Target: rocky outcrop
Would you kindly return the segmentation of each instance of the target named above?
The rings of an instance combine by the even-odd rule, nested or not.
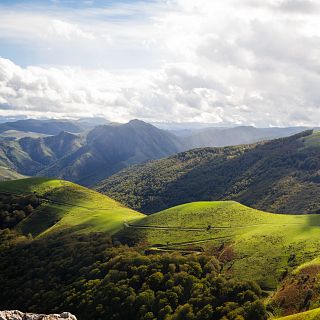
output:
[[[0,320],[77,320],[76,317],[68,312],[64,312],[60,314],[56,314],[46,315],[42,314],[26,313],[21,312],[17,310],[12,310],[8,311],[0,311]]]

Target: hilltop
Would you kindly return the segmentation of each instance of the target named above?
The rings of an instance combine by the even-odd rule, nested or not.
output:
[[[67,181],[44,178],[30,178],[18,180],[2,182],[0,184],[0,193],[11,193],[17,195],[27,195],[32,194],[39,198],[40,204],[32,213],[18,224],[15,228],[25,234],[30,234],[33,236],[39,236],[65,230],[83,233],[94,232],[104,232],[111,235],[120,230],[123,226],[124,221],[131,221],[142,218],[143,215],[125,207],[113,200],[94,191]]]
[[[273,214],[253,209],[232,201],[221,201],[219,202],[199,202],[186,204],[171,208],[151,215],[134,223],[122,232],[122,236],[129,241],[143,241],[162,250],[171,249],[183,250],[183,248],[196,248],[200,246],[206,249],[221,247],[219,255],[230,259],[229,271],[243,279],[252,279],[256,281],[265,289],[275,289],[283,275],[284,270],[288,267],[288,262],[294,256],[294,264],[299,265],[316,257],[320,254],[320,240],[318,236],[320,229],[320,215],[299,215]]]
[[[290,213],[315,213],[320,212],[320,201],[318,195],[320,191],[319,171],[320,167],[319,155],[320,149],[320,132],[307,131],[293,136],[256,144],[219,148],[208,148],[196,149],[180,153],[171,157],[128,168],[105,180],[97,186],[98,190],[136,210],[146,213],[153,213],[177,205],[195,201],[234,200],[255,208],[271,212]]]

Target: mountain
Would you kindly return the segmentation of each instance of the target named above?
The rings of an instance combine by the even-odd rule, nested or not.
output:
[[[290,137],[256,144],[232,147],[196,149],[181,153],[171,157],[128,168],[104,181],[98,185],[97,189],[127,205],[130,207],[146,213],[150,213],[188,202],[214,200],[232,199],[252,207],[271,212],[320,213],[320,201],[318,195],[320,191],[320,163],[319,159],[320,145],[320,132],[307,131]]]
[[[85,142],[84,138],[81,136],[62,131],[58,135],[41,138],[36,139],[28,137],[24,138],[18,140],[18,143],[21,147],[23,151],[30,155],[31,159],[44,165],[50,164],[75,151],[79,149]]]
[[[55,136],[50,136],[42,138],[35,138],[27,137],[16,140],[0,140],[0,166],[18,174],[25,175],[35,175],[42,170],[48,165],[81,147],[83,143],[83,137],[66,132],[62,132]],[[5,176],[1,174],[0,175],[4,178]]]
[[[220,147],[244,144],[249,144],[264,140],[270,140],[278,138],[285,137],[307,130],[305,127],[271,128],[258,128],[251,126],[237,126],[239,127],[227,128],[223,128],[215,127],[207,128],[190,132],[179,132],[180,137],[182,134],[182,140],[188,149],[203,147]]]
[[[18,174],[30,176],[39,176],[58,177],[88,185],[92,185],[128,166],[149,160],[162,158],[176,153],[184,149],[183,144],[174,135],[138,120],[133,120],[126,124],[111,124],[100,126],[81,134],[76,134],[64,131],[60,132],[56,135],[35,138],[31,137],[25,137],[18,139],[0,139],[0,166]],[[2,179],[10,178],[10,175],[1,175]]]
[[[0,181],[5,181],[9,180],[20,179],[25,178],[25,176],[21,174],[18,173],[12,169],[9,168],[5,166],[0,166]]]
[[[92,185],[128,166],[149,160],[162,158],[174,154],[183,149],[183,145],[176,137],[169,133],[144,122],[137,120],[133,120],[126,124],[116,125],[98,126],[88,133],[85,143],[82,147],[69,154],[38,173],[38,175],[51,176],[55,176],[76,182],[85,185]]]

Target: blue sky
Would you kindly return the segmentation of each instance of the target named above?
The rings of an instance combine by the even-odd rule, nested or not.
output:
[[[90,47],[80,44],[63,44],[60,38],[61,47],[58,42],[56,46],[50,45],[43,39],[32,39],[32,34],[26,39],[19,35],[19,30],[16,32],[4,37],[0,35],[1,46],[0,49],[0,56],[8,58],[22,66],[35,65],[77,65],[91,67],[103,67],[114,68],[141,67],[140,59],[142,59],[144,64],[148,64],[149,57],[144,56],[143,52],[138,46],[130,48],[130,53],[126,53],[126,50],[115,48],[112,52],[105,46],[93,47],[90,51]],[[78,25],[85,24],[97,24],[105,22],[125,24],[131,21],[135,21],[148,19],[149,13],[142,10],[135,10],[135,4],[139,7],[149,5],[156,1],[137,1],[133,0],[121,1],[104,0],[92,1],[77,1],[67,0],[45,1],[12,1],[2,0],[0,3],[0,11],[19,14],[32,17],[34,15],[39,17],[43,16],[43,24],[46,24],[45,19],[56,19],[69,23]],[[39,22],[36,28],[42,28],[41,22]],[[78,54],[74,55],[76,49]],[[94,55],[95,59],[90,58]]]
[[[103,116],[111,120],[124,122],[136,117],[148,121],[204,122],[222,125],[290,126],[301,125],[319,126],[320,122],[320,3],[312,0],[174,0],[134,1],[11,1],[1,0],[0,8],[0,116],[15,116],[64,118],[88,116]]]

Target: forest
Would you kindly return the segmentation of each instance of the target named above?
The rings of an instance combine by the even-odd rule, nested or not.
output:
[[[177,253],[145,255],[139,246],[131,248],[120,244],[114,245],[109,237],[104,234],[72,235],[62,232],[46,238],[32,241],[26,237],[22,238],[6,229],[1,231],[1,243],[8,243],[0,251],[0,309],[14,309],[17,305],[25,311],[49,313],[67,310],[76,314],[79,319],[102,319],[119,320],[123,319],[144,320],[162,319],[167,320],[199,320],[208,319],[239,320],[243,319],[254,320],[266,319],[267,314],[264,304],[260,301],[264,294],[258,285],[250,281],[240,281],[226,277],[222,272],[222,263],[213,256],[204,254],[183,256]]]

